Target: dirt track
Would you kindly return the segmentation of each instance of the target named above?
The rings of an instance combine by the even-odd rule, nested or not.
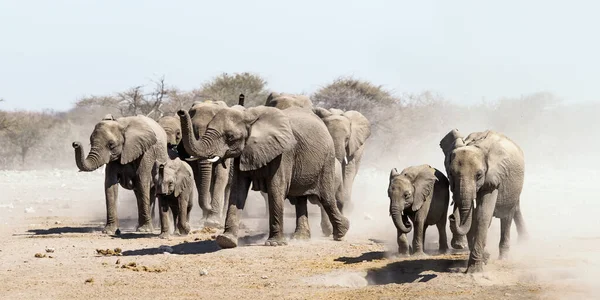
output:
[[[296,299],[580,299],[593,298],[594,273],[598,268],[598,259],[593,255],[600,244],[600,239],[588,235],[566,239],[535,238],[535,226],[531,226],[534,238],[526,245],[518,245],[513,233],[513,254],[508,261],[497,261],[497,238],[491,233],[488,247],[493,259],[486,267],[486,274],[463,275],[466,253],[435,255],[437,236],[428,235],[426,248],[432,256],[417,260],[395,257],[395,232],[386,210],[386,199],[378,199],[368,214],[359,204],[351,218],[351,231],[344,241],[338,242],[319,237],[318,215],[312,214],[311,224],[313,237],[310,242],[293,242],[283,247],[263,247],[267,225],[260,216],[264,208],[260,198],[252,199],[248,205],[256,207],[243,219],[247,229],[242,240],[243,247],[221,251],[211,238],[216,233],[198,230],[198,207],[194,206],[193,225],[197,231],[186,237],[174,237],[168,240],[133,232],[135,209],[132,193],[121,190],[119,212],[123,234],[118,237],[109,237],[100,232],[105,212],[102,189],[103,175],[98,172],[87,174],[69,170],[0,173],[0,229],[0,299],[138,299],[146,297],[161,299],[267,299],[273,298]],[[122,249],[122,256],[101,256],[95,249]],[[286,232],[291,233],[294,220],[290,216],[286,220]],[[46,248],[54,248],[54,253],[46,253]],[[493,225],[490,232],[497,232],[497,226]],[[47,257],[35,258],[37,252]],[[530,211],[530,220],[537,215]]]

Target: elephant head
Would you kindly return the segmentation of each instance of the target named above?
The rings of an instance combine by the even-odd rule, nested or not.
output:
[[[454,208],[453,213],[449,216],[451,230],[453,234],[463,235],[467,234],[471,227],[474,212],[477,208],[477,194],[484,187],[498,187],[504,162],[502,158],[504,156],[493,146],[496,140],[491,131],[477,132],[471,134],[464,140],[458,131],[454,129],[441,140],[440,146],[445,156],[445,165],[452,193]]]
[[[390,214],[395,225],[402,233],[408,233],[412,228],[404,210],[418,211],[426,201],[431,201],[433,188],[437,178],[435,174],[435,169],[427,165],[418,166],[405,168],[400,174],[395,167],[391,171],[389,180],[388,195],[390,199]]]
[[[193,185],[193,175],[189,166],[178,158],[173,159],[175,160],[167,160],[167,162],[159,165],[159,169],[157,183],[157,194],[162,195],[173,195],[177,198],[183,192],[188,190]]]
[[[74,142],[72,145],[75,150],[75,157],[77,166],[79,170],[88,172],[93,171],[105,164],[113,161],[117,161],[121,164],[127,164],[138,158],[151,147],[157,143],[157,138],[155,133],[148,123],[144,120],[145,116],[139,116],[125,117],[116,119],[110,115],[106,115],[95,127],[90,137],[91,148],[89,154],[85,158],[83,147],[80,142]]]
[[[183,141],[189,146],[190,154],[214,162],[229,158],[240,157],[240,171],[246,171],[259,169],[284,152],[295,146],[296,142],[289,119],[281,110],[271,107],[261,106],[246,109],[237,105],[230,108],[225,108],[218,112],[208,124],[205,133],[199,139],[193,138],[190,115],[181,109],[178,113],[182,121]]]
[[[286,109],[292,107],[297,107],[309,109],[312,109],[313,106],[310,98],[304,95],[279,94],[279,93],[272,92],[267,98],[265,105],[271,107],[275,107],[279,109]]]
[[[167,135],[167,146],[171,149],[175,147],[180,143],[181,139],[181,124],[178,116],[165,116],[160,118],[158,122],[165,131]]]
[[[323,108],[318,107],[313,110],[324,122],[334,141],[336,158],[345,164],[352,159],[357,150],[362,146],[371,134],[370,123],[367,118],[357,111],[348,111],[344,112],[338,109],[333,109],[328,110]]]

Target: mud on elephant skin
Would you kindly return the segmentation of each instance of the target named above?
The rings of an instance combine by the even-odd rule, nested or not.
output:
[[[453,129],[441,140],[440,146],[445,156],[444,162],[451,188],[454,205],[453,212],[449,217],[451,231],[456,234],[462,235],[466,234],[470,250],[470,254],[467,272],[481,272],[489,254],[485,251],[488,227],[493,217],[501,218],[500,259],[506,258],[509,250],[511,225],[514,219],[520,239],[527,237],[527,232],[520,208],[520,197],[524,180],[524,154],[519,146],[503,134],[490,130],[472,133],[464,139],[457,129]]]
[[[170,220],[169,212],[172,213],[173,221],[175,232],[181,235],[187,235],[190,231],[190,213],[193,206],[194,190],[194,185],[193,170],[189,165],[178,158],[176,158],[159,165],[159,170],[157,180],[157,186],[156,191],[158,196],[160,209],[159,211],[161,226],[161,231],[160,238],[167,238],[170,234],[169,218]]]
[[[446,215],[449,203],[449,181],[443,173],[429,165],[409,166],[400,172],[394,167],[390,173],[388,192],[388,196],[390,200],[390,215],[397,230],[397,239],[400,255],[409,255],[409,247],[407,236],[414,224],[414,230],[412,246],[413,255],[422,256],[424,252],[425,233],[428,226],[436,225],[439,235],[439,253],[447,253],[448,245],[446,233]]]
[[[153,232],[150,207],[156,200],[154,179],[158,168],[157,161],[166,161],[168,157],[167,152],[167,138],[164,129],[155,121],[142,115],[119,118],[115,118],[111,115],[106,115],[95,127],[90,137],[91,148],[86,158],[84,148],[81,142],[73,142],[76,164],[80,171],[88,172],[93,171],[106,164],[105,175],[105,193],[107,212],[107,220],[104,232],[113,235],[119,227],[117,212],[118,184],[120,184],[123,188],[134,191],[137,200],[138,212],[138,232]]]
[[[265,245],[282,245],[286,243],[283,233],[283,202],[286,197],[296,201],[297,217],[296,236],[310,236],[306,206],[307,196],[317,196],[333,224],[334,238],[338,241],[345,236],[350,223],[340,212],[335,202],[335,162],[333,142],[322,121],[312,111],[296,107],[283,110],[271,107],[261,106],[246,109],[238,105],[219,111],[209,123],[203,136],[199,139],[194,138],[191,118],[185,110],[178,113],[182,121],[183,141],[191,154],[217,162],[234,157],[232,186],[224,233],[218,236],[217,241],[222,248],[237,247],[239,223],[238,211],[244,208],[246,199],[251,185],[254,190],[266,192],[269,198],[269,237]]]
[[[203,212],[204,226],[222,228],[230,191],[231,169],[231,165],[232,161],[230,159],[219,162],[211,162],[205,159],[199,159],[191,155],[185,143],[179,142],[176,150],[179,158],[185,160],[193,169],[195,184],[197,190],[198,200],[200,206]],[[208,122],[222,109],[227,107],[226,103],[222,101],[195,101],[189,111],[194,137],[198,138],[205,133]],[[177,115],[177,124],[169,123],[169,126],[175,127],[181,133],[181,120]]]

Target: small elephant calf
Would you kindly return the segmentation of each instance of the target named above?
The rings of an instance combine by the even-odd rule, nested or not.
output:
[[[193,200],[194,180],[192,168],[185,162],[176,158],[159,165],[157,188],[157,193],[160,206],[161,238],[165,238],[169,236],[169,211],[171,211],[173,216],[173,223],[175,226],[175,233],[178,229],[180,235],[187,235],[190,231],[190,227],[189,223],[191,210],[193,205]]]
[[[424,255],[424,247],[425,233],[427,226],[436,225],[439,232],[439,251],[444,254],[448,249],[446,230],[446,219],[449,202],[449,181],[442,172],[428,165],[406,167],[400,174],[395,167],[391,171],[389,180],[388,195],[390,199],[390,214],[397,229],[397,239],[400,255],[409,255],[410,248],[408,244],[407,234],[411,231],[412,227],[408,219],[414,224],[415,229],[412,246],[413,255]]]

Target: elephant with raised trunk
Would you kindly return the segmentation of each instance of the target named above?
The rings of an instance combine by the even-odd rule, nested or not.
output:
[[[165,131],[156,121],[142,115],[119,118],[115,119],[112,115],[107,115],[95,127],[90,137],[91,149],[86,158],[81,142],[73,142],[76,164],[80,171],[93,171],[106,164],[105,175],[105,193],[107,212],[107,221],[104,233],[114,234],[119,227],[117,213],[118,183],[125,189],[134,191],[137,200],[138,212],[138,225],[137,230],[141,232],[153,232],[150,207],[156,199],[154,179],[158,168],[157,161],[164,162],[168,160],[167,149],[167,139]]]
[[[395,167],[390,172],[388,191],[390,201],[390,214],[397,231],[397,239],[400,255],[409,255],[409,247],[407,236],[414,224],[415,231],[413,235],[412,249],[413,255],[418,256],[424,255],[424,249],[425,233],[428,226],[436,225],[439,235],[439,253],[446,253],[448,249],[448,244],[446,230],[446,218],[449,202],[449,185],[448,180],[442,172],[428,165],[420,165],[406,168],[399,173]]]
[[[453,195],[454,208],[452,213],[449,217],[451,231],[455,234],[467,236],[470,252],[467,273],[479,272],[483,271],[483,264],[487,263],[489,255],[485,249],[488,229],[494,216],[501,219],[501,236],[499,246],[501,259],[505,258],[509,250],[511,225],[514,218],[520,238],[525,238],[527,233],[520,209],[520,197],[524,180],[524,156],[520,147],[507,137],[500,133],[490,130],[472,133],[464,139],[458,130],[454,129],[441,140],[440,146],[445,156],[445,166]]]
[[[205,133],[199,140],[193,137],[191,119],[187,112],[183,111],[178,112],[182,122],[183,141],[192,155],[217,162],[230,158],[234,158],[232,186],[224,232],[216,238],[218,245],[223,248],[237,247],[239,223],[239,210],[243,209],[251,185],[254,190],[267,192],[269,200],[269,237],[265,244],[274,246],[287,244],[283,234],[283,204],[286,197],[296,202],[297,224],[293,237],[298,238],[308,238],[310,234],[307,212],[307,196],[317,196],[333,224],[334,239],[339,240],[344,237],[349,227],[349,222],[340,212],[335,202],[335,162],[333,141],[322,121],[311,111],[299,108],[291,108],[284,110],[264,106],[248,108],[237,106],[220,110],[209,123]]]

